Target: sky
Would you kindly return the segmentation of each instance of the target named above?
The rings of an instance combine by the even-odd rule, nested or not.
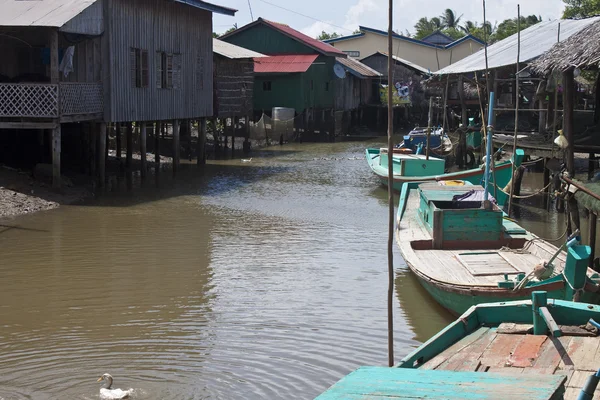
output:
[[[360,25],[387,31],[388,0],[207,0],[213,3],[233,8],[238,10],[235,17],[213,14],[214,32],[222,33],[235,24],[240,27],[251,22],[250,5],[254,19],[260,17],[285,24],[315,38],[323,30],[329,32],[335,31],[343,35],[349,35]],[[394,30],[404,33],[408,29],[411,33],[415,24],[423,15],[429,18],[439,16],[447,7],[452,9],[465,20],[481,22],[483,18],[482,1],[472,0],[394,0]],[[517,6],[520,2],[522,15],[541,15],[544,20],[560,18],[564,6],[562,0],[486,0],[487,18],[492,24],[517,16]]]

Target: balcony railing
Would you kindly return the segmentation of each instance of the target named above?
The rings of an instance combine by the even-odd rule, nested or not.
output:
[[[103,89],[101,83],[60,83],[60,108],[61,116],[69,116],[85,114],[99,114],[103,112]]]
[[[42,118],[58,118],[59,114],[58,101],[58,85],[54,84],[20,83],[0,83],[0,117],[19,117]]]
[[[73,117],[85,115],[95,115],[103,113],[103,91],[101,83],[70,83],[65,82],[58,84],[28,83],[0,83],[0,117],[46,118]]]

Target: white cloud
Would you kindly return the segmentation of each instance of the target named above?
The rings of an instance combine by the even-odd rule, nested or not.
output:
[[[358,2],[350,7],[346,13],[345,16],[344,28],[353,31],[358,28],[359,25],[362,25],[362,21],[364,16],[370,14],[374,14],[381,15],[381,12],[387,10],[387,7],[382,7],[381,0],[358,0]]]
[[[332,21],[317,21],[312,24],[300,30],[303,33],[311,37],[315,38],[320,35],[323,31],[327,32],[331,32],[336,31],[336,28],[331,25]],[[347,32],[339,32],[339,28],[337,32],[343,35]]]

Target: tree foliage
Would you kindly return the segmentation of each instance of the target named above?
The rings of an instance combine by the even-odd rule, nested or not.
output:
[[[336,32],[329,33],[324,31],[323,31],[315,38],[322,41],[325,40],[334,39],[340,37],[341,35]]]
[[[502,40],[518,32],[517,17],[512,19],[507,19],[500,23],[490,37],[490,43]],[[520,27],[521,31],[531,26],[541,22],[541,17],[531,15],[526,17],[521,15],[520,22]]]
[[[593,16],[600,15],[600,0],[562,0],[565,4],[565,8],[563,16],[565,18],[584,18]]]

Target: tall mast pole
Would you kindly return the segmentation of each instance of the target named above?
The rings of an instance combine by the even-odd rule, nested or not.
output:
[[[388,31],[388,128],[388,200],[389,204],[388,239],[388,341],[388,358],[389,366],[393,368],[394,362],[393,329],[393,304],[394,282],[393,249],[394,223],[393,168],[393,112],[392,71],[393,66],[392,62],[393,46],[393,0],[389,0]]]

